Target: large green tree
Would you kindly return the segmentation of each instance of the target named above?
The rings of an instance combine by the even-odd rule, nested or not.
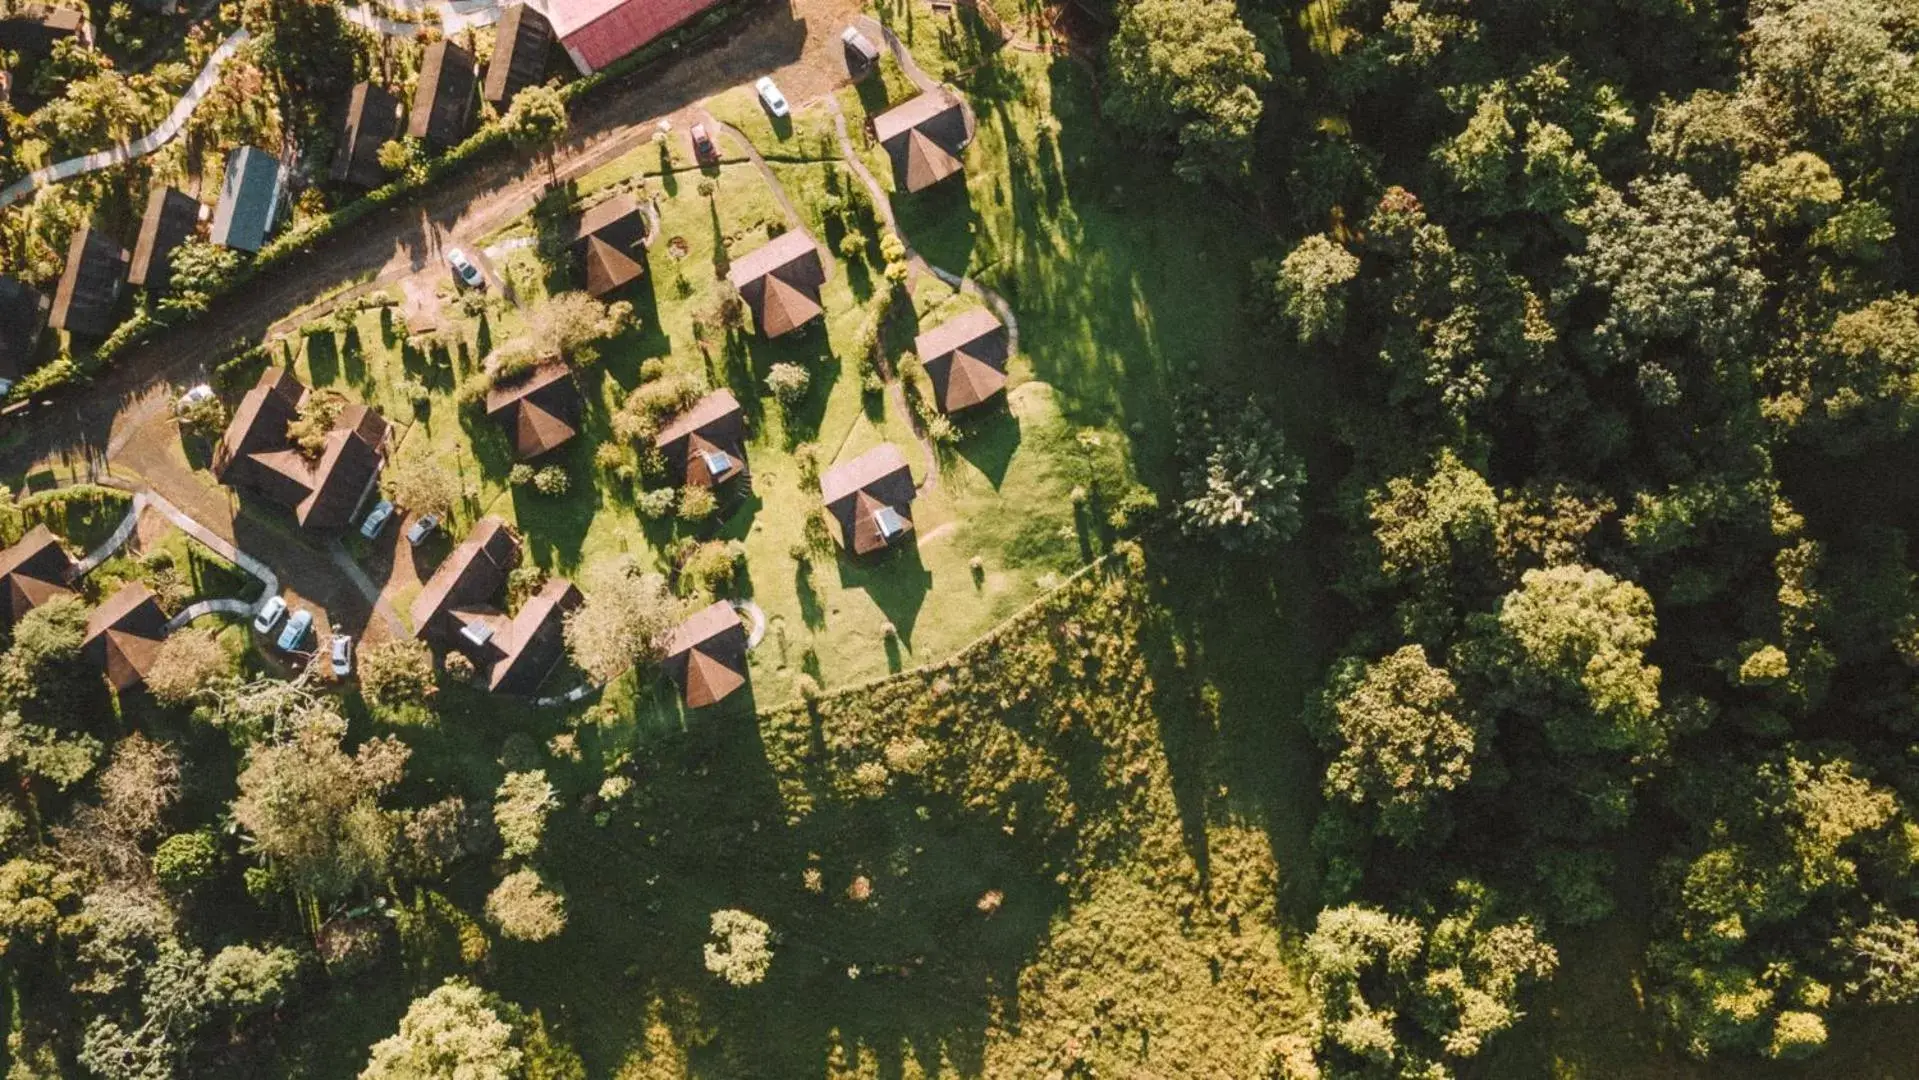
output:
[[[1121,11],[1118,28],[1107,49],[1111,84],[1104,102],[1108,114],[1141,135],[1178,146],[1177,172],[1190,179],[1239,182],[1248,177],[1253,137],[1264,109],[1261,94],[1270,78],[1267,60],[1254,36],[1242,22],[1233,0],[1132,0]]]

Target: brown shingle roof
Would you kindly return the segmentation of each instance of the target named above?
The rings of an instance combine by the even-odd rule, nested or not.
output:
[[[385,143],[398,138],[401,134],[400,101],[382,85],[362,81],[353,88],[332,170],[333,180],[370,188],[379,187],[385,181],[385,172],[378,160],[379,149]]]
[[[117,690],[125,691],[142,683],[158,655],[166,634],[166,618],[150,588],[140,583],[127,583],[90,615],[82,646],[84,654],[104,667],[108,679]]]
[[[669,472],[678,483],[709,486],[729,479],[745,468],[744,442],[746,433],[744,413],[736,398],[728,390],[719,390],[707,395],[673,420],[656,438],[655,442],[665,459]],[[736,463],[735,469],[716,478],[697,457],[707,447],[724,452]],[[705,446],[695,446],[696,440]]]
[[[359,405],[364,414],[351,422],[338,424],[328,433],[322,455],[314,467],[311,493],[295,507],[296,518],[303,527],[319,529],[338,529],[346,526],[379,471],[387,428],[377,412]]]
[[[518,561],[519,543],[503,520],[489,515],[481,520],[432,575],[413,604],[410,612],[417,638],[443,640],[457,634],[458,625],[452,614],[456,608],[486,605],[504,588],[508,573]]]
[[[934,388],[934,399],[943,412],[955,412],[980,404],[1005,387],[1009,340],[1005,328],[993,313],[985,309],[974,309],[946,321],[916,339],[916,350]]]
[[[969,139],[964,111],[958,99],[941,91],[924,93],[874,118],[875,138],[887,152],[892,163],[897,187],[910,193],[922,190],[960,171],[963,167],[959,159]]]
[[[146,288],[150,294],[157,295],[168,290],[171,274],[171,257],[175,248],[196,234],[202,205],[197,200],[177,189],[164,187],[151,190],[133,252],[127,278],[129,284]]]
[[[961,171],[963,166],[959,159],[922,131],[915,129],[906,136],[905,162],[903,172],[903,186],[908,193],[921,191],[944,179]]]
[[[0,16],[0,47],[32,57],[46,55],[59,39],[80,34],[85,27],[86,17],[82,11],[72,8],[33,4],[20,4],[10,13]]]
[[[328,433],[319,460],[310,462],[288,440],[287,425],[295,418],[308,390],[283,369],[269,368],[236,409],[213,460],[213,472],[223,483],[237,487],[248,487],[273,500],[291,506],[301,526],[320,529],[344,527],[379,470],[390,428],[378,411],[357,402],[343,407]]]
[[[667,674],[680,685],[687,705],[696,708],[708,706],[727,696],[745,683],[746,632],[735,610],[726,601],[718,601],[695,613],[677,627],[668,644],[664,665]]]
[[[418,77],[408,128],[410,137],[420,138],[439,149],[451,148],[470,133],[476,84],[474,57],[452,42],[443,39],[428,46]]]
[[[539,593],[528,599],[490,644],[496,644],[501,654],[494,661],[488,677],[489,687],[494,693],[529,694],[536,690],[564,655],[564,616],[584,602],[583,596],[571,582],[556,578],[548,580]]]
[[[760,332],[768,337],[777,337],[799,327],[821,313],[820,288],[825,279],[825,268],[817,246],[811,237],[801,230],[790,230],[731,264],[729,278],[753,313]]]
[[[837,526],[842,544],[855,554],[867,554],[884,548],[912,530],[911,505],[916,493],[909,469],[898,447],[887,442],[846,463],[834,467],[821,477],[822,501]],[[899,527],[890,538],[880,526],[883,519]]]
[[[118,307],[127,277],[129,254],[109,237],[89,226],[82,226],[71,238],[65,268],[56,290],[48,324],[76,335],[103,337],[110,334],[117,322]]]
[[[74,564],[58,540],[43,523],[29,529],[20,540],[0,553],[0,592],[0,616],[9,627],[28,611],[56,596],[73,594],[66,586],[74,571]]]
[[[539,83],[544,78],[548,54],[553,38],[551,26],[541,13],[525,3],[516,3],[506,8],[496,26],[495,45],[486,70],[484,85],[484,97],[502,111],[508,107],[513,96],[522,89]]]
[[[569,368],[564,363],[550,362],[537,368],[523,379],[506,386],[496,386],[489,391],[486,403],[487,414],[502,425],[513,442],[516,456],[523,459],[538,457],[564,444],[577,434],[582,400]]]
[[[644,275],[644,240],[648,224],[639,204],[629,195],[619,194],[588,209],[575,221],[569,247],[583,270],[587,293],[600,297]]]

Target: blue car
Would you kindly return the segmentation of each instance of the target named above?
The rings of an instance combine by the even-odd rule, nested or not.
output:
[[[300,609],[290,618],[276,642],[278,648],[283,651],[291,651],[297,649],[304,641],[313,622],[314,616],[309,609]]]

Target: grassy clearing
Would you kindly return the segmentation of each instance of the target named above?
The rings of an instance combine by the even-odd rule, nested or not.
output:
[[[621,768],[637,786],[599,825],[585,814],[563,814],[545,864],[567,887],[576,931],[531,950],[495,952],[496,982],[510,995],[558,1017],[594,1075],[740,1077],[1040,1076],[1077,1067],[1089,1075],[1172,1075],[1200,1063],[1222,1075],[1248,1075],[1264,1039],[1298,1022],[1298,999],[1271,916],[1276,866],[1257,825],[1228,815],[1209,820],[1189,796],[1211,782],[1162,749],[1163,729],[1202,730],[1212,723],[1201,683],[1176,660],[1184,645],[1154,613],[1144,579],[1123,563],[1054,595],[1000,639],[945,666],[807,709],[787,708],[750,723],[709,723],[648,743]],[[739,905],[769,920],[782,934],[770,981],[749,991],[729,991],[700,969],[699,946],[710,910]]]

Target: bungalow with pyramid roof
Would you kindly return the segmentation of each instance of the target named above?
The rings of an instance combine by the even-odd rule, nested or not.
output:
[[[916,352],[933,387],[933,398],[938,408],[949,415],[983,404],[1004,388],[1010,341],[1006,328],[992,312],[981,307],[955,317],[916,337]]]
[[[117,691],[125,692],[143,684],[165,641],[167,619],[150,589],[143,584],[130,582],[124,585],[109,599],[90,614],[81,650],[93,662],[102,666],[108,680]]]
[[[529,460],[547,454],[570,440],[577,434],[583,401],[570,369],[563,362],[552,359],[520,377],[497,384],[489,390],[486,401],[487,415],[503,426],[518,459]]]
[[[508,573],[519,563],[520,542],[501,518],[484,517],[431,577],[410,609],[416,636],[432,645],[461,652],[473,661],[488,689],[498,693],[529,694],[535,691],[564,655],[564,617],[583,602],[583,596],[571,582],[557,578],[549,580],[538,593],[524,601],[518,613],[509,616],[494,603],[506,588]]]
[[[897,445],[886,442],[852,460],[828,470],[820,479],[824,507],[837,529],[841,545],[854,555],[865,555],[887,549],[912,532],[911,504],[916,493],[910,471]]]
[[[735,609],[726,601],[717,601],[692,615],[677,628],[669,641],[663,665],[668,676],[681,688],[686,705],[691,708],[702,708],[713,704],[728,696],[746,683],[746,631]]]
[[[0,553],[0,617],[9,628],[32,609],[57,597],[74,595],[68,585],[75,572],[75,564],[54,534],[43,524],[33,526],[18,542]]]
[[[927,91],[873,118],[874,137],[887,154],[892,165],[896,190],[917,193],[963,170],[960,158],[971,139],[966,113],[959,99],[943,90]]]
[[[236,409],[213,459],[212,470],[223,484],[250,490],[293,509],[300,526],[317,529],[345,528],[377,479],[391,429],[377,410],[353,402],[340,409],[316,459],[309,460],[288,436],[288,425],[297,418],[310,392],[285,369],[269,368]]]
[[[646,219],[637,202],[629,195],[621,194],[587,209],[576,222],[568,247],[590,295],[600,299],[642,276],[644,272],[644,241],[647,229]]]
[[[736,398],[728,390],[719,390],[707,395],[677,417],[656,436],[656,446],[664,458],[669,474],[679,486],[717,487],[746,471],[744,448],[746,430],[744,412]]]
[[[759,331],[768,338],[778,337],[801,327],[822,313],[821,290],[826,274],[821,255],[813,239],[803,231],[794,228],[732,263],[728,277],[754,316]]]

